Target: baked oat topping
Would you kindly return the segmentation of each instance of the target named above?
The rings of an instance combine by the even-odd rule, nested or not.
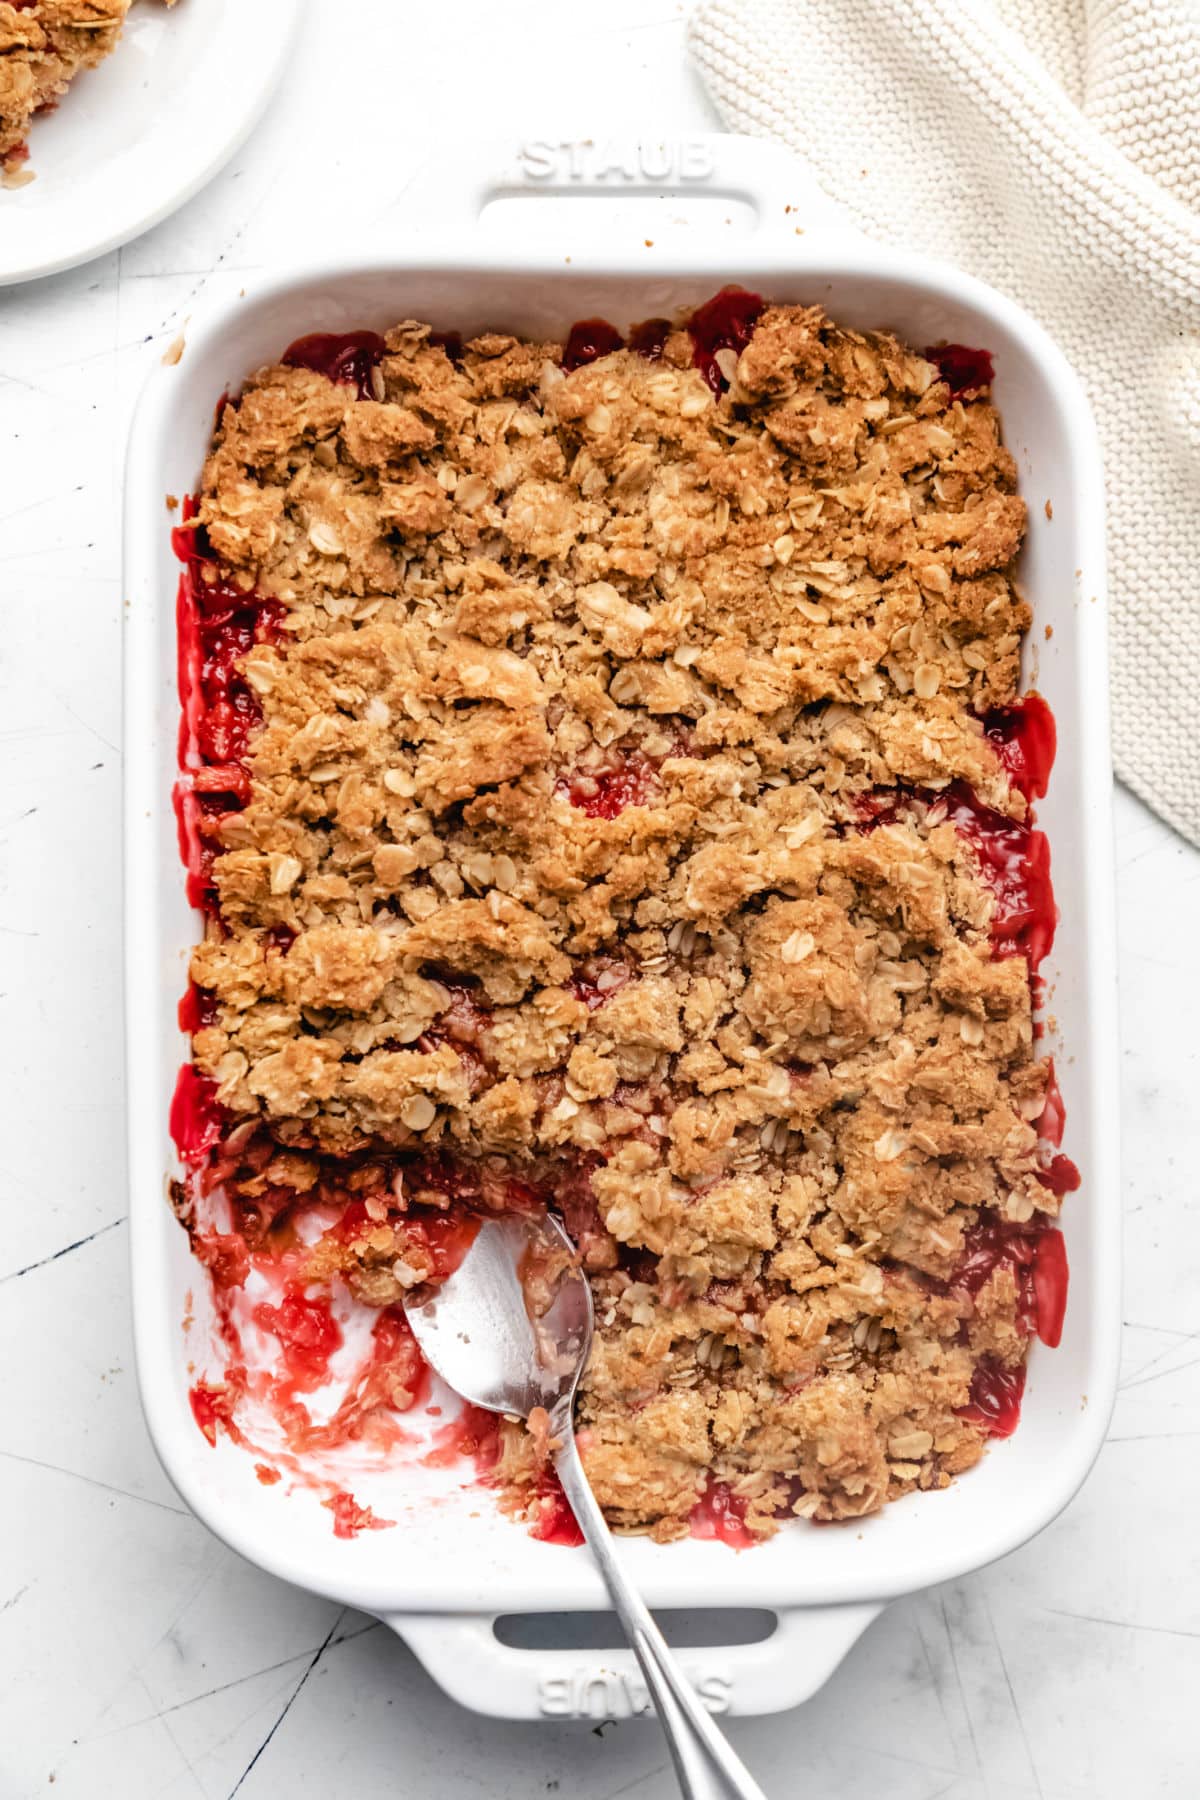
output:
[[[1026,517],[989,389],[991,362],[843,329],[815,307],[769,306],[729,289],[681,327],[651,320],[626,346],[587,320],[564,347],[490,332],[463,345],[411,320],[386,333],[307,339],[225,405],[180,546],[187,557],[182,668],[188,757],[179,799],[192,896],[208,913],[185,1018],[195,1046],[176,1136],[235,1208],[230,1244],[201,1248],[210,1266],[242,1239],[260,1250],[298,1208],[334,1208],[340,1223],[311,1244],[302,1274],[385,1310],[452,1265],[437,1230],[467,1209],[554,1205],[576,1240],[594,1288],[598,1330],[577,1413],[586,1470],[613,1525],[669,1539],[716,1517],[763,1536],[783,1518],[855,1519],[914,1489],[942,1488],[1014,1422],[1031,1334],[1057,1342],[1067,1273],[1054,1218],[1071,1184],[1051,1064],[1035,1059],[1032,986],[1054,929],[1045,842],[1030,821],[1054,744],[1047,709],[1017,691],[1028,609],[1012,578]],[[506,1422],[496,1472],[511,1493],[546,1496],[535,1443]]]
[[[33,176],[27,165],[27,135],[34,115],[53,108],[78,73],[103,61],[116,47],[132,0],[0,0],[0,178],[5,186],[22,186]]]

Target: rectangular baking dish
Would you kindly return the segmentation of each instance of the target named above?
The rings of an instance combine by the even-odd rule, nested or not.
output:
[[[1119,1317],[1116,1039],[1102,486],[1094,426],[1078,380],[1040,328],[1004,297],[949,267],[869,243],[847,228],[793,158],[752,140],[716,136],[677,143],[516,145],[456,172],[439,162],[435,227],[417,237],[382,222],[391,246],[250,281],[243,295],[192,320],[181,360],[153,367],[132,426],[126,488],[126,916],[129,1155],[137,1360],[147,1423],[168,1475],[194,1512],[235,1551],[278,1576],[383,1618],[406,1638],[442,1685],[467,1706],[510,1718],[641,1711],[646,1700],[625,1654],[509,1649],[493,1633],[498,1614],[596,1609],[604,1598],[587,1553],[533,1541],[458,1471],[405,1468],[356,1476],[356,1495],[398,1524],[342,1542],[314,1496],[259,1485],[251,1458],[223,1438],[211,1449],[191,1418],[183,1318],[189,1292],[203,1322],[206,1285],[163,1196],[175,1160],[166,1125],[174,1078],[189,1049],[175,1018],[198,921],[186,903],[171,803],[178,715],[174,598],[178,575],[163,498],[196,486],[218,397],[305,332],[385,327],[409,315],[467,335],[491,328],[561,338],[574,320],[599,314],[619,325],[697,303],[732,281],[780,301],[819,302],[839,321],[863,328],[887,325],[918,346],[947,339],[987,347],[996,359],[996,395],[1031,517],[1020,573],[1035,614],[1027,669],[1057,715],[1060,751],[1039,820],[1049,834],[1061,924],[1045,972],[1068,1120],[1066,1146],[1084,1176],[1063,1217],[1072,1281],[1061,1347],[1033,1346],[1021,1428],[944,1494],[911,1497],[848,1530],[792,1526],[747,1554],[708,1542],[626,1544],[631,1570],[654,1607],[768,1608],[778,1627],[763,1643],[691,1651],[684,1659],[714,1711],[774,1711],[808,1698],[887,1599],[956,1577],[1008,1552],[1045,1526],[1075,1494],[1102,1442],[1115,1385]],[[533,226],[481,229],[486,204],[537,196]],[[654,203],[660,220],[648,242],[645,208]],[[543,237],[537,218],[555,219],[555,237]]]

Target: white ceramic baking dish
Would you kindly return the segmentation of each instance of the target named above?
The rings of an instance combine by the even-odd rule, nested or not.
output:
[[[746,1554],[709,1542],[626,1545],[633,1573],[654,1607],[770,1608],[778,1627],[764,1642],[691,1651],[684,1657],[713,1709],[745,1714],[781,1709],[809,1697],[888,1599],[964,1574],[1012,1550],[1048,1523],[1078,1490],[1102,1440],[1114,1390],[1119,1309],[1116,1042],[1101,477],[1093,422],[1077,379],[1042,330],[1005,298],[948,267],[869,244],[843,227],[798,163],[754,141],[724,137],[665,144],[513,145],[465,182],[439,163],[438,228],[416,236],[382,220],[379,249],[248,282],[244,295],[191,322],[181,362],[153,367],[132,428],[126,495],[126,860],[129,1143],[137,1356],[146,1416],[159,1455],[181,1495],[218,1536],[249,1560],[290,1581],[377,1615],[400,1631],[445,1689],[472,1708],[512,1718],[640,1711],[645,1699],[625,1654],[511,1649],[493,1633],[498,1614],[598,1609],[604,1597],[587,1553],[533,1541],[458,1473],[406,1467],[356,1476],[355,1492],[398,1526],[340,1542],[314,1496],[259,1485],[250,1458],[223,1439],[210,1449],[190,1415],[182,1321],[188,1289],[203,1314],[203,1280],[163,1196],[173,1157],[166,1124],[175,1072],[188,1051],[175,1018],[197,920],[186,903],[171,805],[177,722],[173,560],[163,495],[196,485],[218,397],[307,331],[386,326],[409,315],[469,334],[489,327],[560,337],[575,319],[601,314],[619,325],[701,301],[729,281],[779,300],[815,302],[857,327],[890,326],[919,346],[945,339],[988,347],[996,358],[996,394],[1032,520],[1020,572],[1035,613],[1030,669],[1057,716],[1060,750],[1040,819],[1050,836],[1061,925],[1047,973],[1068,1119],[1066,1146],[1085,1178],[1064,1209],[1072,1285],[1061,1347],[1033,1346],[1022,1426],[974,1471],[943,1494],[907,1499],[852,1530],[794,1526]],[[545,203],[517,214],[512,200],[535,195]]]

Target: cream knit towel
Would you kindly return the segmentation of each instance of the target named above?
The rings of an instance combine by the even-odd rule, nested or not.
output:
[[[692,51],[730,128],[780,139],[808,160],[824,188],[869,236],[942,255],[1008,293],[1038,317],[1065,350],[1086,385],[1099,422],[1107,468],[1112,614],[1114,753],[1118,773],[1178,830],[1200,842],[1200,0],[702,0],[691,24]]]

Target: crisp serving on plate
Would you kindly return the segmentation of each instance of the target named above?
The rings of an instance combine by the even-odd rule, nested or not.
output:
[[[94,67],[115,50],[132,0],[0,0],[0,185],[21,186],[34,177],[28,163],[28,131],[36,115],[54,107],[80,71]]]
[[[1050,1060],[1035,1057],[1037,972],[1055,931],[1046,842],[1031,821],[1054,751],[1049,711],[1019,689],[1020,645],[1031,618],[1011,576],[1026,518],[990,395],[991,359],[953,344],[926,351],[728,288],[682,323],[577,324],[564,347],[490,333],[463,344],[422,324],[302,340],[222,406],[200,493],[182,528],[180,829],[192,897],[208,916],[182,1015],[194,1049],[176,1095],[172,1128],[190,1173],[175,1199],[224,1307],[226,1378],[192,1390],[201,1428],[241,1435],[248,1375],[232,1297],[255,1291],[254,1324],[278,1342],[287,1372],[264,1378],[297,1449],[357,1434],[416,1400],[423,1376],[398,1300],[451,1267],[480,1211],[552,1205],[573,1235],[594,1288],[598,1337],[579,1401],[580,1447],[597,1496],[618,1528],[749,1541],[787,1518],[854,1519],[914,1489],[941,1488],[1016,1424],[1030,1338],[1059,1341],[1068,1272],[1055,1216],[1078,1174],[1058,1149],[1064,1119]],[[558,1504],[537,1446],[519,1425],[473,1422],[474,1445],[512,1505],[549,1536]],[[332,1295],[375,1311],[370,1352],[329,1423],[306,1408],[342,1341]],[[338,1529],[383,1522],[350,1514],[331,1496]]]

